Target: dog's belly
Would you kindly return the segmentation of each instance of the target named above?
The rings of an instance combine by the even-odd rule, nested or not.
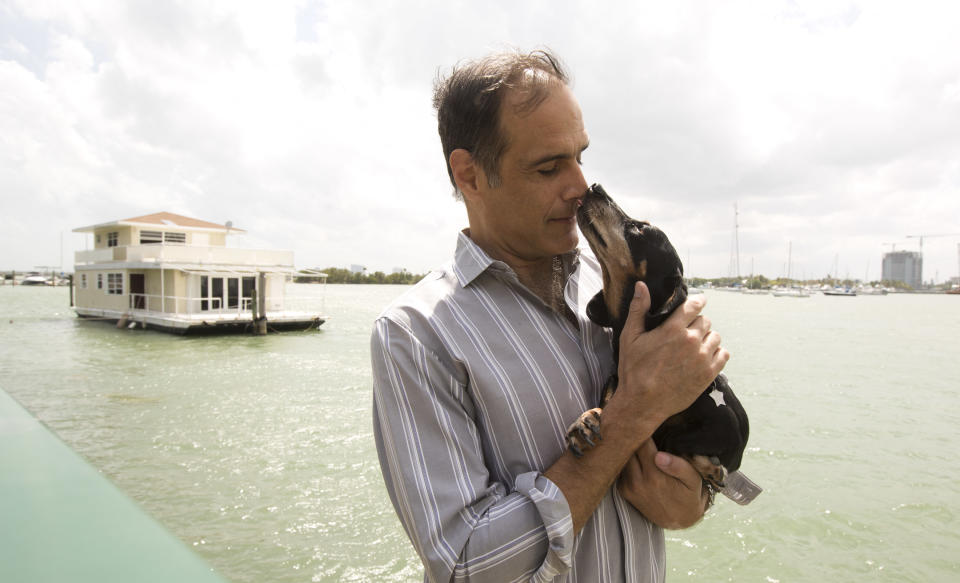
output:
[[[749,433],[749,427],[746,413],[724,377],[720,374],[689,408],[671,417],[656,430],[653,437],[658,449],[675,455],[716,457],[729,473],[739,469]]]

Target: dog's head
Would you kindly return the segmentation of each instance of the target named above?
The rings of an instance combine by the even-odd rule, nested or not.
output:
[[[646,283],[651,295],[651,305],[645,319],[645,327],[648,331],[663,322],[676,307],[683,303],[688,295],[684,280],[682,264],[674,248],[664,233],[649,223],[632,219],[621,210],[600,185],[595,184],[589,188],[577,213],[578,224],[601,265],[603,278],[603,290],[589,302],[587,316],[598,325],[614,328],[619,333],[625,323],[635,284],[639,279]]]

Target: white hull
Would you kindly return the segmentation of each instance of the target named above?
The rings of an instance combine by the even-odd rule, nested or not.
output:
[[[778,297],[810,297],[810,294],[804,290],[774,290],[772,293],[773,296]]]

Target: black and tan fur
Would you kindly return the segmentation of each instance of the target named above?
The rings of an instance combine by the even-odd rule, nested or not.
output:
[[[613,329],[613,357],[619,362],[619,336],[625,324],[637,280],[644,280],[650,292],[651,306],[645,317],[645,329],[650,330],[661,324],[688,297],[681,262],[674,248],[664,233],[647,222],[631,219],[617,206],[600,185],[594,184],[587,192],[577,214],[578,224],[602,267],[603,289],[588,304],[587,315],[596,324]],[[689,408],[667,419],[653,434],[657,449],[686,458],[695,467],[712,489],[722,489],[726,475],[739,469],[749,432],[747,415],[724,377],[720,374]],[[584,413],[568,430],[568,446],[577,455],[595,445],[595,440],[600,438],[601,410],[616,389],[618,379],[615,373],[607,382],[600,407]],[[717,403],[715,390],[722,394],[724,404]]]

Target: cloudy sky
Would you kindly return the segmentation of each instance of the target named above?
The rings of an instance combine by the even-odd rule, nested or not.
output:
[[[298,267],[366,265],[371,270],[423,272],[448,260],[466,214],[450,194],[431,105],[432,81],[455,62],[507,46],[553,48],[571,68],[592,144],[584,159],[587,181],[603,183],[627,211],[661,226],[670,235],[693,276],[731,275],[735,203],[739,208],[740,272],[784,276],[792,243],[792,275],[812,278],[834,273],[878,280],[883,251],[919,248],[918,234],[951,234],[924,239],[925,280],[957,276],[960,215],[960,3],[949,1],[600,2],[593,0],[467,1],[76,1],[0,0],[0,270],[73,263],[73,252],[90,244],[72,228],[164,210],[247,229],[234,246],[293,249]]]

